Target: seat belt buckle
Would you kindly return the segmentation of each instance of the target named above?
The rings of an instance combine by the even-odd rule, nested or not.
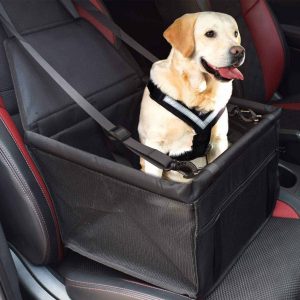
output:
[[[125,128],[121,126],[115,126],[115,127],[108,131],[112,139],[115,140],[122,142],[123,142],[129,138],[131,137],[131,133]]]

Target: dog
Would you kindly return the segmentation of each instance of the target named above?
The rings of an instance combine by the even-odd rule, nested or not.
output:
[[[188,154],[194,151],[198,147],[202,147],[199,143],[195,146],[195,128],[169,110],[178,104],[187,115],[186,109],[200,115],[206,115],[210,112],[219,112],[220,116],[212,128],[209,137],[210,148],[207,154],[207,163],[211,162],[228,148],[228,113],[226,107],[232,93],[232,81],[236,79],[243,80],[243,75],[237,68],[242,65],[245,59],[245,50],[241,45],[241,39],[236,20],[227,14],[212,12],[200,12],[198,13],[186,14],[174,21],[165,31],[163,35],[172,48],[167,59],[158,61],[153,64],[150,73],[151,86],[149,85],[145,88],[142,100],[138,128],[140,141],[144,144],[176,158],[183,156],[190,157]],[[159,177],[165,177],[172,180],[183,182],[187,181],[179,172],[173,171],[165,172],[145,160],[141,159],[142,170],[148,174]],[[158,92],[172,101],[170,109],[164,107],[165,102],[158,103],[151,93]],[[202,156],[191,160],[199,167],[203,167],[206,163]]]

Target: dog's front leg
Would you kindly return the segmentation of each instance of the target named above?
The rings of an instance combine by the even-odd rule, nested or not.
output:
[[[141,159],[142,170],[146,173],[153,176],[158,177],[162,177],[163,170],[159,168],[158,168],[154,165],[147,161],[143,159]]]
[[[214,160],[226,150],[227,150],[228,146],[228,140],[227,136],[228,132],[228,113],[226,108],[224,112],[222,115],[219,120],[216,124],[212,129],[211,137],[211,141],[210,141],[212,148],[208,155],[208,162],[212,162]]]

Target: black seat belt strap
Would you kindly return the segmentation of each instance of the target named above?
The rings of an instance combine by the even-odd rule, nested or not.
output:
[[[74,18],[76,19],[80,17],[72,1],[73,0],[60,0],[60,1],[62,4],[73,17]]]
[[[107,16],[103,13],[101,11],[97,11],[97,14],[93,14],[94,17],[99,21],[114,34],[119,38],[125,43],[140,54],[142,55],[151,62],[153,63],[159,60],[158,59],[157,57],[156,57],[150,52],[132,38],[125,32],[114,22]],[[59,0],[65,7],[74,17],[73,12],[74,8],[76,10],[71,0]],[[75,3],[79,1],[74,0]],[[77,15],[78,17],[78,12]]]
[[[196,167],[190,162],[178,162],[167,155],[157,150],[144,145],[132,138],[130,132],[126,129],[115,125],[111,122],[93,106],[74,88],[36,51],[18,32],[7,14],[1,2],[0,4],[0,18],[2,22],[8,30],[19,42],[27,52],[38,64],[71,98],[74,101],[112,137],[121,142],[130,150],[159,168],[166,170],[175,170],[181,172],[188,177],[193,177],[198,171]]]

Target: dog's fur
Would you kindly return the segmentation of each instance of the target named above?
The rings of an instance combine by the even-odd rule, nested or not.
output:
[[[236,38],[235,33],[238,29],[236,22],[231,16],[225,14],[210,12],[202,12],[193,14],[187,14],[176,20],[164,33],[165,39],[172,45],[172,49],[167,59],[159,61],[153,64],[150,75],[153,82],[166,94],[173,98],[182,101],[187,107],[196,107],[198,111],[206,112],[226,106],[232,92],[232,80],[224,82],[216,79],[213,75],[207,72],[201,62],[201,57],[214,66],[219,67],[229,66],[232,62],[229,49],[241,44],[240,33]],[[193,137],[195,133],[193,129],[150,98],[148,89],[146,88],[143,96],[138,129],[141,142],[164,153],[171,155],[179,155],[191,149]],[[208,156],[208,162],[212,161],[228,148],[227,134],[228,130],[228,114],[226,110],[212,130],[211,142],[212,148]],[[160,177],[163,175],[161,170],[148,162],[141,159],[142,170],[149,174]],[[177,172],[167,172],[166,177],[178,181],[184,181],[183,177]],[[216,31],[216,37],[212,38],[207,37],[205,33],[212,30]],[[198,165],[204,163],[197,161]]]

